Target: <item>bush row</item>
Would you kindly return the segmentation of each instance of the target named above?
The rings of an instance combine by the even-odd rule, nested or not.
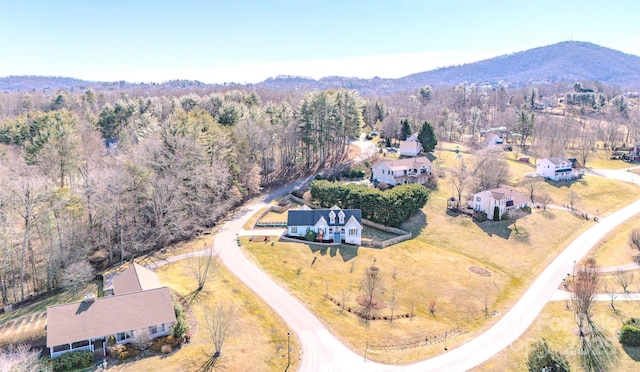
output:
[[[423,186],[415,184],[399,185],[390,190],[382,191],[362,185],[331,182],[323,180],[314,180],[310,187],[312,202],[326,208],[336,205],[344,209],[360,209],[364,218],[374,222],[389,226],[397,226],[417,212],[427,203],[429,196],[428,190]]]

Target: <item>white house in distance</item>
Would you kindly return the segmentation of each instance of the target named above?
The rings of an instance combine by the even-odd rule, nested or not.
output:
[[[402,142],[401,140],[399,150],[399,155],[403,156],[414,157],[418,156],[422,152],[422,147],[421,143],[416,140],[407,140]]]
[[[488,219],[494,219],[494,215],[496,211],[496,207],[499,214],[497,219],[501,219],[504,214],[510,211],[523,208],[530,205],[529,199],[524,195],[509,189],[502,187],[483,191],[474,194],[468,201],[468,207],[471,208],[475,211],[481,211],[486,213]]]
[[[162,287],[156,273],[134,263],[113,280],[113,295],[97,298],[92,294],[87,295],[83,301],[47,307],[47,345],[53,358],[68,352],[86,350],[94,352],[102,348],[102,356],[106,355],[106,344],[111,335],[118,344],[128,343],[142,335],[151,339],[170,334],[171,328],[176,321],[172,298],[168,287]]]
[[[288,211],[287,231],[287,236],[298,237],[304,237],[309,230],[314,231],[317,235],[317,239],[336,242],[344,241],[345,243],[357,245],[361,245],[362,223],[361,210],[357,209],[343,209],[335,206],[330,209],[317,209],[313,210],[307,208]]]
[[[372,166],[373,180],[379,182],[384,182],[388,185],[394,186],[401,184],[423,184],[427,183],[429,174],[431,174],[432,166],[431,161],[427,158],[423,156],[422,157],[401,159],[397,160],[380,160],[375,162]]]
[[[545,178],[555,181],[571,181],[580,178],[584,175],[584,169],[581,163],[574,158],[566,159],[568,158],[553,157],[540,159],[536,163],[536,174]]]

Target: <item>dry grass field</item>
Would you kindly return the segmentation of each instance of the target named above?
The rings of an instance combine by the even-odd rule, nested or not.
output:
[[[632,263],[632,256],[640,254],[640,251],[631,247],[629,240],[630,233],[633,229],[640,228],[640,219],[635,219],[624,224],[612,232],[590,253],[595,258],[597,263],[601,266],[617,266]]]
[[[577,326],[572,310],[568,309],[565,300],[548,303],[535,322],[519,340],[485,363],[473,370],[487,372],[492,371],[527,371],[526,360],[530,346],[534,342],[544,337],[552,348],[564,354],[568,359],[571,365],[571,370],[582,370],[578,363],[577,338],[576,334]],[[624,347],[617,341],[616,333],[628,318],[640,316],[640,302],[616,302],[617,313],[613,312],[608,302],[598,302],[594,307],[594,322],[604,330],[608,337],[617,347],[619,357],[618,364],[611,370],[618,371],[636,371],[640,369],[640,348]]]
[[[121,371],[195,371],[208,359],[205,353],[212,351],[212,344],[208,331],[204,325],[204,313],[212,311],[218,303],[233,304],[239,311],[233,332],[224,346],[222,352],[221,366],[227,371],[267,371],[284,370],[287,365],[287,337],[288,327],[258,296],[246,287],[222,265],[217,264],[217,273],[205,286],[192,301],[191,305],[198,320],[198,329],[191,331],[194,335],[190,343],[185,345],[179,350],[165,356],[157,356],[123,364]],[[156,272],[163,283],[187,298],[191,298],[197,285],[184,260],[160,267]],[[291,334],[291,370],[296,370],[299,362],[298,340],[296,334]]]
[[[532,281],[564,247],[593,222],[561,210],[534,210],[532,214],[504,221],[477,223],[467,217],[446,212],[446,199],[454,194],[446,170],[464,159],[469,166],[476,160],[462,146],[456,154],[455,145],[444,143],[439,148],[434,166],[444,177],[439,179],[439,189],[432,192],[427,207],[399,227],[412,232],[416,238],[385,249],[375,249],[348,246],[328,247],[305,243],[278,242],[273,246],[244,239],[243,244],[259,264],[278,281],[314,310],[336,335],[362,354],[368,342],[368,356],[382,362],[400,364],[413,362],[443,351],[443,333],[449,332],[448,344],[452,347],[467,340],[491,324],[512,306]],[[605,215],[640,197],[640,191],[633,186],[595,176],[588,176],[583,180],[573,183],[543,184],[540,189],[551,194],[557,204],[561,204],[571,190],[581,197],[575,207],[588,213]],[[390,320],[375,320],[367,327],[362,319],[335,304],[342,303],[353,311],[359,308],[356,299],[362,292],[360,284],[364,271],[375,262],[384,277],[384,288],[378,296],[387,304],[395,303],[394,314],[415,312],[415,317]],[[519,174],[534,171],[533,166],[507,159],[515,182]],[[479,276],[469,270],[473,265],[492,272],[490,277]],[[390,316],[392,309],[388,306],[376,313],[378,317]],[[459,336],[454,330],[463,331]],[[433,303],[433,315],[429,310]]]

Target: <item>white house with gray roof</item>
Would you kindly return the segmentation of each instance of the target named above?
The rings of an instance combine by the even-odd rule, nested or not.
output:
[[[308,231],[314,231],[317,235],[317,239],[326,241],[341,242],[357,245],[361,245],[362,223],[361,209],[343,209],[335,206],[330,209],[317,209],[313,210],[309,209],[288,210],[287,233],[288,236],[297,237],[304,237]]]
[[[552,158],[545,158],[539,159],[536,163],[536,174],[545,178],[555,181],[571,181],[580,178],[584,175],[584,169],[581,163],[574,158],[550,157]]]
[[[473,209],[475,211],[480,211],[485,213],[489,219],[494,219],[495,213],[498,213],[497,219],[501,219],[504,214],[510,211],[530,206],[529,199],[524,195],[509,189],[503,187],[480,191],[473,195],[468,201],[468,207]]]
[[[373,180],[379,182],[384,182],[388,185],[393,186],[401,184],[423,184],[427,183],[429,175],[432,169],[432,163],[427,157],[423,157],[401,159],[397,160],[380,160],[375,162],[372,166]]]

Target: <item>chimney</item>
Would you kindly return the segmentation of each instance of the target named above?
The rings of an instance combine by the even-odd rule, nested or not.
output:
[[[87,303],[91,303],[95,301],[95,297],[93,293],[89,293],[84,296],[84,302]]]

